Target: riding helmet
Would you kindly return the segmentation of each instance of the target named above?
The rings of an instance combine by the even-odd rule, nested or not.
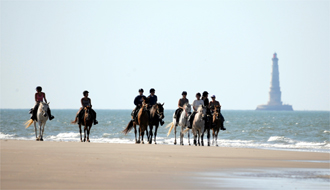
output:
[[[86,89],[83,93],[84,96],[86,93],[89,93]]]
[[[37,90],[38,90],[42,91],[42,87],[41,86],[37,86],[36,89]]]
[[[155,92],[155,90],[156,89],[152,88],[150,89],[150,93]]]
[[[187,95],[187,93],[188,92],[184,91],[183,90],[182,95]]]
[[[216,96],[214,95],[212,95],[211,98],[216,98]]]
[[[197,96],[201,96],[201,94],[199,92],[195,95]]]
[[[206,91],[203,92],[203,97],[206,97],[208,94],[208,92]]]
[[[139,92],[143,92],[145,91],[141,88],[140,90],[139,88]]]

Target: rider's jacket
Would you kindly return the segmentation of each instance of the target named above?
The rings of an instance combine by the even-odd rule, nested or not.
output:
[[[156,104],[157,102],[157,96],[155,95],[151,96],[150,94],[147,98],[149,99],[149,103],[147,103],[151,106]]]
[[[143,99],[143,97],[146,97],[143,95],[139,95],[135,97],[137,98],[134,99],[134,103],[136,106],[141,105],[142,105]]]

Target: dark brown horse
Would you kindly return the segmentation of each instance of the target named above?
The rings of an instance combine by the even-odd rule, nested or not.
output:
[[[84,107],[82,111],[83,113],[83,118],[76,117],[75,121],[71,122],[74,123],[75,123],[79,120],[78,119],[80,120],[79,125],[80,136],[81,142],[86,142],[86,133],[87,135],[87,142],[90,142],[89,137],[90,132],[93,122],[94,119],[91,113],[91,107],[89,106],[85,107]],[[81,125],[85,126],[84,129],[84,140],[82,140],[82,134]]]
[[[213,124],[214,124],[212,129],[213,131],[212,136],[213,134],[213,138],[212,145],[216,144],[214,145],[218,146],[217,140],[218,136],[219,130],[224,128],[223,126],[223,122],[224,122],[222,118],[221,116],[220,118],[220,113],[218,109],[216,108],[214,108],[213,117],[213,121],[212,119]]]
[[[133,127],[134,127],[135,135],[135,143],[137,144],[141,142],[143,144],[145,144],[144,143],[143,139],[144,135],[145,130],[147,133],[147,129],[149,122],[149,116],[147,108],[148,105],[143,102],[143,104],[138,113],[136,121],[130,121],[126,128],[122,131],[125,135],[129,132],[130,132]],[[137,141],[137,134],[136,125],[139,125],[139,138]],[[140,140],[141,138],[141,141]]]
[[[163,107],[164,103],[162,104],[158,103],[154,105],[153,105],[150,110],[149,130],[148,140],[149,144],[152,144],[152,139],[154,134],[154,143],[157,144],[156,141],[157,132],[159,125],[160,120],[163,119],[164,119],[164,109]],[[155,126],[155,132],[153,135],[153,126]]]

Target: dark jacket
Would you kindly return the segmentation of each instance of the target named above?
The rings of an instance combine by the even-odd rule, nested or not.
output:
[[[157,102],[157,96],[155,95],[153,96],[149,95],[148,98],[149,100],[148,101],[150,106],[152,106],[156,104]]]
[[[139,95],[135,97],[137,98],[134,99],[134,103],[136,106],[141,105],[142,105],[143,99],[143,97],[146,97],[143,95]]]

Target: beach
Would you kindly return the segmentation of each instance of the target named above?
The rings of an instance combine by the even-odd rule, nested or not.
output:
[[[42,142],[22,140],[1,140],[1,189],[245,189],[240,184],[234,184],[230,187],[225,186],[225,177],[216,181],[216,185],[200,174],[210,172],[216,173],[236,171],[273,170],[283,170],[298,169],[311,171],[320,169],[329,171],[329,153],[272,150],[226,147],[207,147],[137,144],[96,143],[64,142],[46,141]],[[315,178],[327,181],[320,188],[329,184],[329,176],[327,172],[323,175],[312,176],[308,178]],[[227,178],[234,181],[233,176]]]

